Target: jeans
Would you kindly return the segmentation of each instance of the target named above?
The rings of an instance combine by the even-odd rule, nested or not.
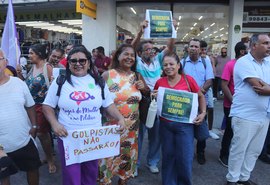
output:
[[[140,122],[139,130],[138,143],[138,156],[137,167],[141,166],[140,165],[140,162],[142,147],[143,140],[145,131],[147,130],[148,132],[148,148],[147,161],[147,165],[152,166],[157,166],[160,160],[160,145],[159,126],[159,120],[160,119],[156,118],[153,127],[150,129],[146,127],[144,123]]]
[[[224,134],[222,140],[221,144],[220,157],[227,157],[228,159],[229,155],[229,150],[231,142],[233,135],[233,131],[231,125],[231,117],[229,117],[230,112],[230,108],[228,108],[224,107],[224,113],[226,121],[226,126]]]
[[[161,120],[160,123],[160,131],[162,150],[162,185],[192,185],[192,166],[194,151],[193,140],[194,142],[194,131],[193,124],[182,123],[172,122],[168,122]]]
[[[206,140],[209,136],[209,132],[208,127],[206,120],[207,119],[206,117],[201,125],[198,125],[194,126],[195,131],[194,134],[195,137],[197,141],[196,149],[197,149],[196,153],[199,154],[204,154],[204,153],[206,146]]]

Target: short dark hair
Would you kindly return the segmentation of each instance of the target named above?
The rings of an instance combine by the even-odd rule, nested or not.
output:
[[[39,56],[39,58],[43,60],[47,58],[48,54],[46,50],[46,45],[41,44],[37,43],[39,44],[35,44],[29,47],[31,48],[29,49],[33,50],[34,53]]]
[[[65,51],[63,49],[59,48],[55,48],[50,52],[52,53],[54,51],[61,53],[62,57],[64,55]]]
[[[200,40],[200,47],[203,48],[207,47],[208,46],[206,41],[202,40]]]
[[[248,49],[247,48],[247,46],[243,43],[245,42],[238,42],[235,46],[234,51],[235,49],[235,58],[239,58],[241,56],[241,52],[239,51],[244,50]]]
[[[152,48],[154,49],[156,53],[160,53],[160,52],[159,48],[155,47]]]
[[[195,38],[194,38],[190,40],[188,45],[190,45],[190,43],[191,41],[200,42],[200,40]]]
[[[100,46],[96,48],[98,52],[103,54],[104,56],[105,54],[105,52],[104,47]]]

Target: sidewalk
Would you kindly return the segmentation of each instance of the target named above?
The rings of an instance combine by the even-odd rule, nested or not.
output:
[[[207,160],[205,165],[199,165],[194,157],[193,168],[193,185],[222,185],[226,182],[225,177],[227,172],[227,168],[223,167],[218,160],[221,140],[214,140],[210,138],[207,141],[207,146],[205,155]],[[142,164],[139,170],[139,176],[129,181],[128,185],[161,185],[161,173],[157,174],[153,174],[149,172],[148,168],[145,166],[146,162],[145,157],[142,157]],[[256,164],[255,168],[251,176],[251,179],[260,185],[270,185],[270,165],[265,164],[258,160]],[[60,166],[58,158],[56,154],[57,165],[58,169],[56,174],[49,174],[47,165],[43,165],[40,169],[40,185],[60,185],[61,181]],[[219,100],[215,102],[214,128],[219,129],[223,118],[223,112],[222,101]],[[11,185],[27,185],[26,178],[25,174],[22,171],[11,177]],[[148,144],[147,141],[147,136],[143,145],[143,151],[142,156],[146,156],[146,148]],[[41,159],[45,158],[44,157],[43,153],[41,153]],[[115,178],[114,180],[114,184],[117,184]],[[39,147],[40,152],[42,147]],[[56,151],[58,149],[55,147]]]

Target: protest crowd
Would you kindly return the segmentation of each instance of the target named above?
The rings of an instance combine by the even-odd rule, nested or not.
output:
[[[269,129],[270,113],[270,33],[253,34],[248,45],[240,41],[234,46],[235,58],[231,59],[227,54],[227,47],[222,47],[218,56],[209,55],[205,41],[194,38],[189,41],[184,57],[175,52],[175,38],[169,38],[165,47],[157,48],[151,40],[140,39],[150,23],[146,20],[140,24],[139,31],[131,43],[124,43],[117,48],[110,57],[105,55],[104,47],[99,46],[90,50],[83,45],[68,43],[65,48],[53,48],[50,52],[43,44],[34,44],[30,46],[28,57],[31,63],[31,69],[24,74],[20,65],[10,66],[4,49],[0,49],[0,110],[2,114],[0,118],[0,185],[10,185],[12,176],[20,171],[26,172],[26,180],[29,185],[38,185],[40,180],[39,169],[41,165],[46,165],[49,175],[61,171],[62,185],[111,185],[115,183],[119,185],[128,185],[132,179],[141,175],[142,161],[146,157],[146,166],[152,174],[161,174],[162,185],[192,185],[193,159],[200,165],[207,165],[208,157],[205,150],[212,150],[207,143],[208,139],[221,140],[220,151],[216,156],[221,168],[227,167],[227,173],[222,177],[224,185],[257,185],[250,176],[258,160],[270,165],[270,133]],[[220,133],[213,128],[215,105],[216,100],[223,101],[224,118],[220,126]],[[142,155],[142,146],[146,135],[147,131],[148,141],[146,155]],[[148,123],[153,102],[157,104],[153,113],[152,125]],[[41,148],[45,155],[43,160],[39,154]],[[61,166],[57,166],[56,157],[60,160]],[[37,147],[37,138],[41,147]],[[261,185],[270,185],[269,181]]]

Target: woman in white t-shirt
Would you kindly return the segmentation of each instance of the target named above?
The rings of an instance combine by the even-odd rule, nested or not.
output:
[[[56,135],[63,137],[67,136],[69,130],[87,129],[101,126],[101,117],[100,108],[103,107],[105,111],[118,120],[118,123],[123,130],[124,126],[124,119],[117,109],[114,104],[107,86],[105,85],[103,93],[101,87],[101,79],[98,74],[95,72],[93,64],[91,60],[91,55],[84,46],[78,46],[71,50],[67,57],[66,80],[63,85],[59,96],[57,96],[58,85],[55,80],[52,82],[45,100],[43,104],[43,110],[53,129]],[[58,145],[62,167],[62,184],[65,185],[82,185],[81,184],[96,185],[96,182],[98,174],[98,160],[87,161],[82,163],[78,163],[66,166],[65,159],[65,154],[62,140],[58,138]],[[55,115],[54,109],[57,105],[60,110],[58,120]]]

